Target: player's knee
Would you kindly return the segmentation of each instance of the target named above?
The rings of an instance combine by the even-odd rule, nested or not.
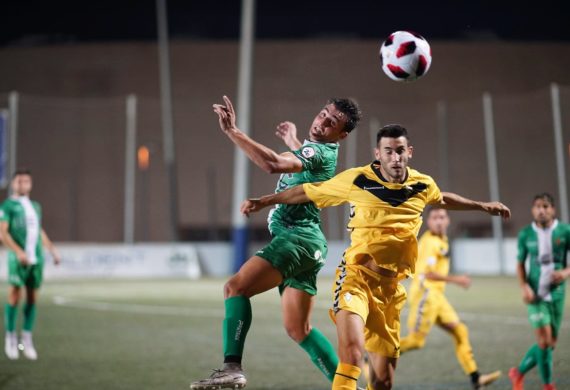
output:
[[[364,355],[363,350],[363,346],[356,341],[349,340],[339,344],[339,356],[341,361],[355,365],[359,366],[362,364]]]
[[[284,327],[288,336],[292,339],[298,343],[302,342],[308,335],[310,331],[310,327],[309,323],[296,323],[285,321],[284,323]]]
[[[224,286],[224,298],[228,298],[238,296],[247,296],[247,289],[236,277],[232,277]]]
[[[393,382],[391,377],[387,374],[386,373],[385,377],[380,378],[378,377],[372,378],[371,381],[372,388],[375,390],[391,390],[393,385]]]

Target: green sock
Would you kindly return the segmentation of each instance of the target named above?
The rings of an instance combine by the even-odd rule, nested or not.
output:
[[[307,352],[315,366],[332,382],[334,379],[335,374],[339,361],[337,354],[333,346],[327,338],[318,329],[313,328],[308,335],[299,345]]]
[[[252,315],[251,304],[249,298],[242,296],[236,296],[225,299],[225,318],[223,322],[223,347],[225,362],[230,362],[241,363],[241,358],[243,354],[245,339],[252,321]]]
[[[552,381],[552,349],[553,348],[549,347],[544,349],[538,349],[537,358],[537,362],[541,379],[544,384],[550,384]]]
[[[8,332],[14,332],[16,327],[17,309],[17,305],[12,306],[7,303],[5,305],[5,317],[4,315],[5,323],[5,331]]]
[[[526,353],[521,362],[518,368],[519,372],[524,375],[529,371],[536,366],[537,362],[537,355],[539,348],[537,344],[533,344]]]
[[[36,306],[34,303],[30,304],[27,303],[24,307],[24,317],[23,330],[26,331],[31,332],[33,329],[35,323],[36,313]]]

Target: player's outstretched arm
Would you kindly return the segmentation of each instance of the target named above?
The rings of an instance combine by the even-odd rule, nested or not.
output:
[[[465,275],[449,275],[445,276],[434,271],[425,273],[425,278],[429,280],[449,282],[457,285],[465,289],[469,288],[471,284],[471,280],[469,276]]]
[[[297,129],[294,123],[288,121],[280,123],[277,127],[276,132],[276,136],[281,139],[290,150],[297,150],[301,148],[302,144],[297,137]]]
[[[49,251],[53,258],[53,260],[55,265],[59,265],[61,261],[61,257],[58,251],[53,243],[49,238],[46,233],[44,229],[42,229],[41,232],[41,237],[43,246]]]
[[[242,204],[240,209],[241,213],[247,216],[251,213],[259,211],[266,207],[272,206],[276,204],[297,204],[306,203],[311,201],[305,192],[302,185],[300,185],[278,193],[263,196],[259,198],[252,198],[245,200]]]
[[[487,202],[475,201],[450,192],[442,192],[442,201],[439,205],[445,209],[456,210],[471,210],[482,211],[495,216],[500,216],[504,219],[510,218],[511,214],[510,209],[500,202]]]
[[[235,111],[231,102],[227,96],[223,96],[225,105],[219,104],[213,104],[213,110],[218,116],[220,128],[232,141],[236,145],[245,152],[249,159],[262,169],[268,173],[288,173],[301,172],[303,168],[300,160],[291,153],[279,154],[267,147],[253,140],[236,126],[236,116]]]

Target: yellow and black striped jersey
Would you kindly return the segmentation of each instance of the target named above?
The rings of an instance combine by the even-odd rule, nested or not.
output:
[[[351,206],[351,217],[348,227],[351,231],[351,245],[344,254],[347,264],[364,265],[372,258],[377,266],[397,272],[403,277],[414,273],[417,251],[417,237],[422,221],[421,215],[426,205],[440,203],[443,196],[433,178],[407,167],[407,177],[403,183],[391,183],[382,177],[379,162],[375,161],[372,164],[347,170],[324,182],[302,184],[306,195],[320,208],[339,205],[348,202]]]
[[[418,244],[418,260],[416,268],[416,275],[410,289],[410,295],[413,295],[413,292],[421,288],[437,290],[441,292],[445,291],[446,281],[441,281],[429,280],[425,278],[425,273],[434,272],[442,276],[448,276],[450,267],[448,236],[440,236],[427,231],[421,237]]]

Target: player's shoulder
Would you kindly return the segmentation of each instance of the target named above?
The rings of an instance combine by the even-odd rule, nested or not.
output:
[[[419,181],[427,183],[434,183],[435,185],[435,180],[429,175],[421,172],[413,168],[409,167],[408,168],[408,180]]]
[[[19,202],[11,197],[7,197],[0,205],[0,207],[4,208],[11,207],[17,204],[19,204]]]
[[[533,233],[534,231],[534,230],[531,223],[527,225],[523,226],[519,231],[518,237],[520,238],[524,238]]]
[[[338,143],[322,143],[310,141],[305,141],[303,145],[299,149],[300,154],[307,158],[311,157],[315,155],[336,155],[338,151],[338,147],[339,147]]]

